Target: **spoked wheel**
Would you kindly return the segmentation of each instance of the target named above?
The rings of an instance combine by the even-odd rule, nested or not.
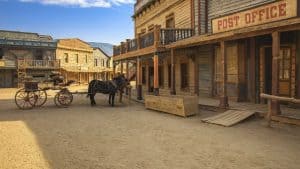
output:
[[[67,107],[71,104],[73,100],[73,96],[72,93],[67,90],[62,90],[56,94],[54,98],[55,105],[59,107]]]
[[[34,94],[34,99],[35,101],[33,105],[37,107],[41,107],[42,106],[46,103],[47,99],[47,95],[46,91],[39,88],[39,90],[33,92]]]
[[[15,95],[15,102],[18,108],[23,109],[21,110],[32,109],[34,106],[36,101],[35,98],[34,92],[29,91],[25,91],[25,89],[21,89],[17,91]]]

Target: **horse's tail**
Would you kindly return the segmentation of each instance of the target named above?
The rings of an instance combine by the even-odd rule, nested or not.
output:
[[[97,80],[93,80],[89,83],[88,88],[88,93],[86,97],[90,97],[91,93],[92,93],[92,89],[94,85],[94,84],[96,81]]]

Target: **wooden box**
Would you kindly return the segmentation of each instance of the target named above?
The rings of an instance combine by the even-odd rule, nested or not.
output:
[[[173,96],[175,95],[169,96],[160,96],[146,95],[145,98],[145,108],[150,109],[168,113],[180,116],[187,117],[193,115],[195,115],[198,111],[198,97],[196,96],[177,96],[179,95]]]

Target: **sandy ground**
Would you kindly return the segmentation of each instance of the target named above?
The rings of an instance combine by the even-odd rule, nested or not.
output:
[[[272,128],[266,127],[264,120],[257,118],[250,119],[236,126],[229,128],[201,123],[201,118],[217,113],[201,110],[199,114],[190,118],[184,118],[147,110],[140,104],[132,103],[130,106],[126,104],[119,104],[114,108],[109,107],[107,103],[107,96],[98,95],[96,100],[98,104],[96,107],[90,107],[89,102],[84,96],[76,96],[73,105],[69,108],[56,108],[51,98],[44,107],[26,111],[18,110],[14,103],[13,96],[16,89],[0,89],[0,169],[81,169],[124,169],[229,169],[299,169],[300,163],[300,127],[274,123]]]

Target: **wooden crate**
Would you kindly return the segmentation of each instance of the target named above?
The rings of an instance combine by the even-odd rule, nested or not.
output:
[[[146,95],[145,98],[145,108],[150,109],[168,113],[173,114],[180,116],[187,117],[193,115],[195,115],[198,111],[198,97],[196,96],[177,96],[179,95],[173,96],[160,96]]]

